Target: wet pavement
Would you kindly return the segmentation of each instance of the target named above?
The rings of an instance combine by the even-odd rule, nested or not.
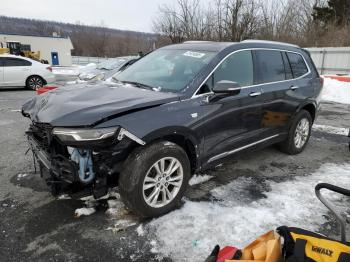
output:
[[[106,203],[102,201],[93,215],[86,217],[74,218],[74,210],[83,206],[83,202],[75,200],[58,200],[51,196],[45,184],[38,174],[34,172],[33,162],[31,154],[25,154],[28,149],[24,133],[30,121],[22,117],[19,110],[24,101],[33,96],[34,92],[22,90],[6,90],[0,92],[0,143],[1,147],[0,158],[0,261],[171,261],[171,259],[162,257],[153,250],[151,244],[155,236],[150,232],[141,235],[138,229],[140,224],[145,225],[150,221],[136,219],[134,225],[130,224],[124,228],[116,230],[106,230],[110,228],[115,228],[115,224],[123,218],[116,219],[105,214],[108,207]],[[342,163],[349,162],[350,154],[347,143],[349,139],[345,136],[318,131],[314,131],[305,152],[296,156],[290,156],[282,153],[275,147],[271,147],[258,151],[248,151],[238,156],[234,157],[224,164],[205,173],[215,177],[204,183],[191,186],[185,196],[192,201],[215,201],[209,192],[218,186],[227,184],[239,177],[247,177],[253,181],[245,187],[238,189],[237,199],[243,203],[266,197],[263,192],[269,191],[267,180],[282,182],[297,176],[302,176],[312,173],[324,163]],[[324,103],[316,124],[350,128],[350,106],[330,103]],[[330,216],[329,220],[330,230],[324,233],[336,235],[338,226]]]

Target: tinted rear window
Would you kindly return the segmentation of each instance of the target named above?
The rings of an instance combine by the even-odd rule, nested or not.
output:
[[[293,74],[294,78],[300,77],[308,72],[308,69],[306,65],[304,60],[301,55],[294,53],[287,52],[287,54],[289,61]]]
[[[285,80],[285,71],[284,64],[282,59],[282,55],[280,51],[270,50],[257,50],[259,51],[255,51],[256,59],[257,73],[258,77],[257,81],[259,84],[262,83],[267,83]]]
[[[30,66],[33,64],[30,62],[22,59],[14,58],[6,58],[5,65],[5,66],[9,67],[20,66]]]

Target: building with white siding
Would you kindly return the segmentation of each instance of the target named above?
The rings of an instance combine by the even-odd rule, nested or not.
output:
[[[35,36],[27,35],[5,34],[0,34],[0,43],[13,42],[19,42],[23,45],[25,45],[30,48],[31,51],[36,52],[40,51],[41,59],[47,60],[51,65],[58,66],[71,66],[72,60],[71,51],[73,50],[73,46],[70,37],[48,36]]]

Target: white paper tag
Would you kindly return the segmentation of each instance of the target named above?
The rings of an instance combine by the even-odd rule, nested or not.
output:
[[[188,51],[186,52],[182,55],[195,58],[201,58],[206,55],[205,54],[205,53],[194,52],[192,51]]]

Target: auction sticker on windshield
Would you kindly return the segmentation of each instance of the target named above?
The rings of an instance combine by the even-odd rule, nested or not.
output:
[[[188,51],[186,52],[182,55],[196,58],[201,58],[206,55],[205,54],[205,53],[194,52],[192,51]]]

